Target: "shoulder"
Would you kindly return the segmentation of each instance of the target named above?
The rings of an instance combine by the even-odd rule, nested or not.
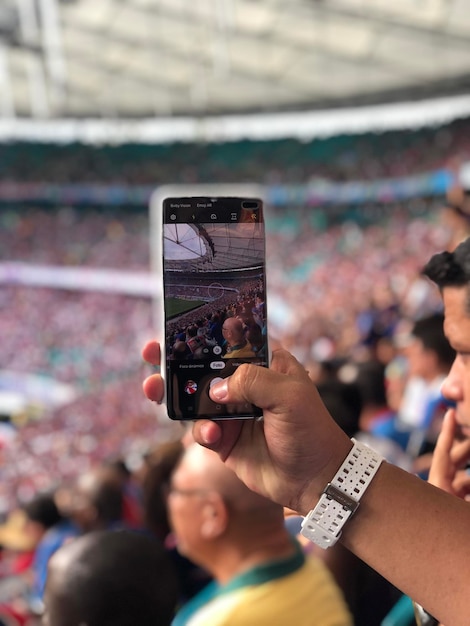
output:
[[[174,618],[172,622],[172,626],[194,626],[199,624],[199,618],[201,614],[204,614],[206,606],[210,605],[212,600],[217,595],[218,585],[213,581],[212,581],[183,605]]]
[[[341,593],[326,567],[319,559],[308,557],[303,565],[293,572],[282,577],[259,584],[235,589],[217,596],[197,611],[187,623],[187,626],[259,626],[259,624],[277,624],[292,623],[298,626],[309,626],[313,624],[321,624],[325,626],[352,626],[352,620]]]

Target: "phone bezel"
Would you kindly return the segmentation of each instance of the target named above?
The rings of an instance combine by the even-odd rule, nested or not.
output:
[[[163,290],[163,248],[162,244],[163,230],[163,202],[167,199],[199,198],[236,199],[241,202],[259,200],[262,204],[264,227],[266,222],[266,207],[264,187],[256,185],[224,185],[178,186],[165,186],[157,189],[152,196],[150,204],[151,214],[151,237],[152,241],[151,254],[152,271],[155,279],[159,284],[155,292],[153,311],[153,319],[161,347],[161,360],[160,371],[164,384],[164,395],[162,404],[166,410],[167,416],[174,421],[183,421],[206,418],[204,415],[187,417],[174,417],[170,415],[167,394],[168,383],[166,373],[166,350],[165,341],[166,335]],[[208,419],[249,419],[258,418],[260,414],[250,415],[239,415],[233,414],[210,415]],[[267,365],[270,361],[269,342],[268,342]],[[265,294],[267,299],[267,286],[265,282]],[[265,280],[266,282],[266,262],[265,264]]]

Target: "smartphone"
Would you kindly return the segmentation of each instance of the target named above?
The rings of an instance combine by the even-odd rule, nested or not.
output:
[[[235,404],[220,404],[212,401],[208,393],[213,384],[233,374],[241,364],[248,363],[268,367],[266,283],[265,227],[262,200],[255,197],[208,197],[168,197],[163,200],[162,215],[162,261],[165,347],[163,355],[167,413],[170,418],[176,420],[253,418],[262,415],[260,409],[249,403]]]

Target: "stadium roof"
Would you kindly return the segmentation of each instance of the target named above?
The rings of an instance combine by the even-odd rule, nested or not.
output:
[[[228,269],[260,269],[263,263],[264,255],[264,242],[260,232],[260,224],[246,223],[242,224],[166,224],[163,232],[165,244],[165,270],[182,272],[222,272]]]
[[[0,119],[29,118],[40,120],[67,118],[135,119],[174,116],[219,115],[323,108],[470,92],[470,14],[466,0],[267,0],[23,0],[2,0],[0,4]]]

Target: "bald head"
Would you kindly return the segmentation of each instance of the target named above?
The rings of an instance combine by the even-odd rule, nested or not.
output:
[[[279,513],[279,518],[282,519],[282,507],[252,491],[222,462],[218,454],[195,443],[191,443],[186,449],[174,475],[174,483],[191,485],[191,488],[217,492],[230,507],[232,511],[238,513],[260,511],[275,515]]]
[[[282,507],[252,491],[224,464],[216,453],[193,443],[187,447],[180,462],[172,476],[168,502],[171,524],[180,552],[209,571],[220,584],[225,584],[233,576],[255,565],[291,552],[293,547],[285,526]]]
[[[222,327],[224,334],[224,336],[231,345],[236,345],[243,341],[244,337],[244,328],[241,320],[235,317],[228,317],[224,322]]]

